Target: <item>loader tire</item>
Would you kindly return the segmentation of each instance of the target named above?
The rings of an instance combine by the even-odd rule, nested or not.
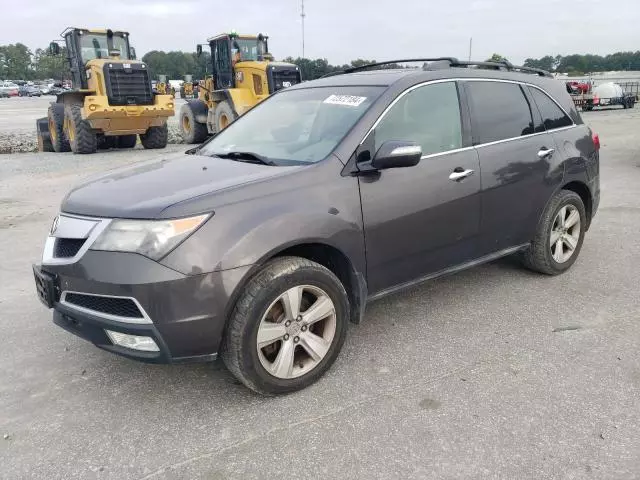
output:
[[[121,135],[116,137],[116,148],[124,149],[127,148],[134,148],[137,142],[137,135],[133,134],[134,135]]]
[[[215,111],[215,121],[216,133],[221,131],[236,120],[237,116],[228,101],[222,101],[216,106]]]
[[[96,152],[97,148],[97,135],[92,129],[88,121],[82,119],[82,105],[78,104],[72,104],[65,107],[65,118],[67,122],[67,136],[72,152],[76,154],[91,154]]]
[[[140,139],[142,144],[145,149],[161,149],[166,147],[168,140],[168,128],[166,124],[162,126],[158,126],[150,127],[145,133],[140,135]]]
[[[97,140],[97,150],[106,150],[117,147],[116,146],[116,137],[112,136],[98,135]]]
[[[188,144],[199,144],[205,141],[208,136],[208,132],[206,124],[200,123],[196,120],[196,113],[193,107],[189,101],[188,103],[182,106],[180,112],[180,131],[184,142]]]
[[[48,113],[48,119],[49,133],[52,147],[54,152],[66,152],[70,151],[70,144],[64,133],[64,124],[65,108],[63,104],[53,103],[49,106]]]

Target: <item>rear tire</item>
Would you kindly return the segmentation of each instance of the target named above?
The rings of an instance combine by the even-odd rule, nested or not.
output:
[[[97,150],[107,150],[116,147],[116,137],[103,135],[97,135]]]
[[[522,254],[523,265],[530,269],[548,275],[558,275],[569,269],[575,262],[580,252],[584,239],[587,222],[585,207],[581,197],[571,190],[561,190],[551,199],[541,219],[534,239],[526,250]]]
[[[65,108],[63,104],[57,103],[53,103],[49,106],[48,113],[48,121],[50,141],[54,152],[66,152],[70,151],[70,144],[64,132],[64,128]]]
[[[181,134],[184,142],[188,144],[201,144],[208,136],[208,132],[206,124],[200,123],[196,120],[196,115],[190,102],[181,107],[179,121]]]
[[[345,339],[349,314],[349,301],[343,285],[332,272],[323,266],[309,260],[297,257],[280,257],[269,262],[248,282],[235,306],[226,329],[221,350],[222,359],[227,367],[244,385],[258,393],[266,395],[284,394],[304,388],[318,380],[330,367],[337,357]],[[324,308],[316,308],[316,315],[309,314],[321,302]],[[262,347],[258,347],[258,334],[262,335]],[[286,296],[291,292],[301,292],[294,297]],[[285,301],[290,307],[287,312]]]
[[[76,154],[91,154],[96,152],[97,148],[97,135],[92,129],[88,121],[82,119],[82,105],[76,104],[72,104],[65,107],[65,118],[67,122],[67,135],[72,152]]]
[[[168,128],[166,124],[160,127],[150,127],[145,133],[140,135],[140,139],[142,144],[145,149],[161,149],[166,147],[168,140]]]
[[[121,135],[116,137],[115,144],[116,148],[124,149],[127,148],[135,148],[137,141],[137,135],[133,134],[134,135]]]
[[[223,101],[218,104],[215,109],[215,120],[216,132],[220,132],[238,118],[237,117],[228,101]]]

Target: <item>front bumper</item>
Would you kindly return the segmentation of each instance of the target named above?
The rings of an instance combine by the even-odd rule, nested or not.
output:
[[[250,267],[193,275],[185,275],[138,254],[89,250],[76,262],[71,264],[35,265],[34,270],[39,297],[53,309],[53,320],[55,324],[103,349],[130,358],[151,363],[183,363],[215,360],[217,355],[233,293],[248,272]],[[104,298],[132,298],[144,314],[144,319],[130,321],[111,314],[74,305],[66,301],[69,291]],[[159,348],[157,352],[137,350],[114,345],[105,330],[152,338]]]

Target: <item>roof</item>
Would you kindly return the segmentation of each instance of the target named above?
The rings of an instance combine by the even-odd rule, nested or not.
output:
[[[244,39],[257,40],[258,36],[259,35],[254,35],[234,34],[235,37],[240,39]],[[222,33],[213,37],[207,38],[207,42],[209,42],[222,38],[227,37],[231,35],[230,33]]]
[[[390,86],[403,80],[409,83],[420,83],[434,80],[460,78],[483,78],[509,80],[535,84],[547,84],[547,82],[556,82],[552,78],[511,71],[482,68],[452,67],[444,67],[431,70],[425,70],[421,68],[393,69],[362,71],[351,73],[338,74],[299,84],[289,88],[302,88],[328,86]]]

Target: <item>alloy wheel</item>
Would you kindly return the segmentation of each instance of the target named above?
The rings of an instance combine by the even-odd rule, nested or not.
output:
[[[550,236],[550,248],[553,259],[558,263],[564,263],[572,257],[580,241],[581,229],[581,223],[580,214],[577,208],[570,204],[562,207],[558,212],[554,220]]]
[[[257,334],[257,353],[263,367],[273,376],[282,379],[290,379],[302,376],[317,367],[329,351],[336,333],[336,311],[333,302],[325,291],[315,286],[301,285],[289,289],[282,294],[269,306],[260,323]]]

